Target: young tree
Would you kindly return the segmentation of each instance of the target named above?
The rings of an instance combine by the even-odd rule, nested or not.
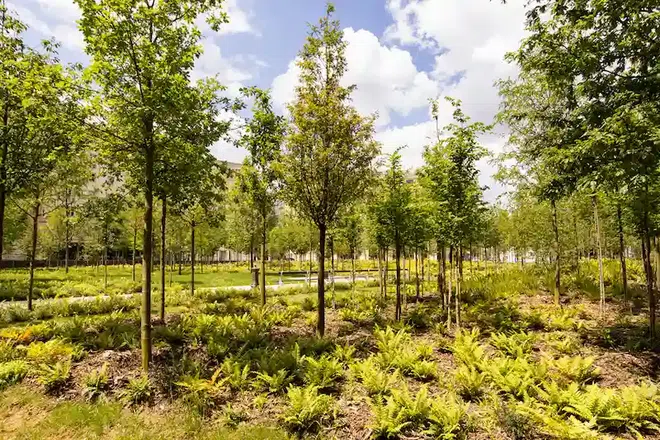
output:
[[[183,97],[189,91],[188,78],[201,51],[201,34],[194,21],[205,13],[213,29],[217,30],[226,17],[220,12],[220,2],[216,0],[74,0],[83,13],[78,24],[84,35],[87,53],[92,59],[88,73],[99,89],[98,99],[94,102],[98,117],[87,121],[91,128],[103,141],[103,153],[137,182],[144,196],[143,275],[141,326],[142,368],[147,371],[151,358],[151,333],[152,237],[156,163],[176,157],[176,143],[170,142],[171,119],[186,120],[182,115],[190,109]],[[178,153],[185,157],[185,150]]]
[[[412,210],[411,201],[411,189],[405,179],[405,173],[402,167],[400,149],[390,155],[388,167],[381,181],[380,197],[372,208],[375,217],[388,237],[390,243],[394,243],[396,279],[395,283],[396,292],[395,320],[400,321],[402,317],[401,278],[401,261],[402,250],[409,230]]]
[[[262,305],[266,305],[266,248],[269,225],[269,218],[274,214],[274,210],[280,188],[281,175],[276,165],[281,158],[281,150],[286,128],[286,122],[284,117],[274,114],[269,93],[255,88],[244,90],[245,95],[250,98],[254,98],[253,113],[252,119],[248,121],[243,137],[239,140],[238,145],[247,149],[249,154],[246,158],[238,176],[239,187],[248,197],[255,212],[258,213],[260,225],[260,288]]]
[[[374,160],[378,153],[378,145],[373,139],[373,118],[364,118],[350,105],[350,95],[354,87],[342,87],[341,80],[347,68],[345,53],[346,45],[338,21],[331,19],[335,8],[328,3],[326,14],[316,26],[312,26],[306,43],[299,55],[298,65],[301,69],[300,84],[296,90],[296,99],[289,107],[291,126],[287,139],[283,160],[287,201],[304,217],[313,222],[319,230],[318,313],[317,331],[322,337],[325,329],[325,250],[327,229],[335,220],[339,209],[347,204],[368,185],[374,168]]]

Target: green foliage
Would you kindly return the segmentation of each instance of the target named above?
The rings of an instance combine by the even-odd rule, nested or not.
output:
[[[426,433],[434,438],[453,439],[466,430],[467,412],[467,406],[458,402],[450,396],[435,400],[429,398],[427,387],[422,387],[414,397],[405,387],[400,390],[394,390],[391,396],[387,397],[384,402],[372,401],[372,408],[375,420],[372,426],[374,438],[395,439],[412,432]]]
[[[249,364],[243,364],[239,361],[233,358],[226,358],[223,362],[220,368],[224,379],[223,382],[227,384],[230,388],[232,390],[236,391],[245,389],[251,385],[250,374],[251,373]]]
[[[360,362],[355,363],[351,365],[350,370],[353,377],[360,381],[365,388],[369,396],[376,397],[382,397],[390,394],[392,390],[398,386],[402,380],[397,369],[392,374],[380,368],[374,358],[370,357]]]
[[[286,369],[280,369],[271,375],[265,372],[258,372],[256,378],[268,392],[276,394],[282,392],[289,384],[293,379],[289,373]]]
[[[1,390],[11,385],[21,382],[28,373],[29,369],[28,365],[25,361],[17,360],[6,362],[0,363],[0,390]]]
[[[455,381],[458,394],[465,399],[471,401],[475,401],[480,399],[484,392],[485,373],[479,372],[474,366],[460,365],[455,372]]]
[[[498,333],[491,335],[491,344],[505,355],[514,358],[524,357],[529,355],[532,351],[535,338],[534,335],[522,332],[518,333],[513,333],[507,336],[503,333]]]
[[[479,365],[485,357],[485,351],[478,341],[479,335],[479,331],[477,328],[473,328],[470,332],[463,330],[457,331],[454,342],[451,348],[455,358],[462,363],[470,367]]]
[[[84,381],[83,395],[89,400],[93,400],[102,396],[109,389],[110,381],[108,370],[108,364],[105,362],[101,368],[90,372],[85,376]]]
[[[287,406],[283,415],[283,421],[289,430],[299,433],[312,432],[316,432],[323,426],[333,421],[337,414],[337,409],[333,399],[330,396],[319,394],[317,387],[311,385],[306,387],[299,387],[289,386],[287,393]]]
[[[84,351],[79,345],[71,344],[59,339],[52,339],[45,342],[35,342],[29,345],[26,350],[26,359],[38,363],[45,363],[50,364],[55,362],[69,359],[75,361],[81,359],[84,355]]]
[[[154,393],[153,387],[148,376],[144,375],[139,377],[129,379],[124,389],[119,392],[118,395],[122,402],[128,406],[133,406],[150,402]]]
[[[595,359],[592,357],[583,358],[578,356],[576,357],[563,356],[550,364],[556,371],[560,378],[564,378],[566,380],[578,382],[580,384],[584,384],[596,380],[600,375],[600,369],[594,366]]]
[[[309,386],[315,387],[319,390],[330,390],[335,388],[343,375],[343,366],[338,360],[326,355],[324,355],[317,359],[310,357],[305,357],[304,362],[304,382]]]
[[[70,377],[71,364],[70,361],[63,362],[59,361],[52,365],[41,364],[37,374],[38,381],[44,386],[47,392],[52,392],[57,391],[64,387],[68,381]]]

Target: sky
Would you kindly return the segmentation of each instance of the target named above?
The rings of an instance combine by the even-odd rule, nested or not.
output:
[[[411,170],[423,164],[422,150],[435,136],[435,124],[429,113],[429,98],[440,98],[440,127],[451,121],[451,109],[444,96],[462,99],[464,111],[474,120],[491,123],[498,109],[499,99],[495,81],[516,75],[516,68],[504,61],[504,54],[516,49],[524,35],[524,9],[522,0],[513,0],[504,5],[498,0],[335,0],[336,16],[340,21],[347,47],[346,53],[348,69],[343,82],[358,86],[352,97],[355,106],[363,115],[377,113],[376,136],[386,154],[402,146],[403,165]],[[271,90],[275,107],[280,112],[285,112],[286,104],[293,100],[298,75],[295,60],[304,43],[310,23],[315,23],[325,13],[325,0],[223,0],[230,21],[216,33],[202,23],[204,53],[196,64],[193,79],[217,75],[230,95],[236,95],[240,87],[254,85]],[[82,35],[76,27],[81,13],[72,0],[8,0],[9,6],[30,28],[25,39],[35,47],[41,39],[54,38],[61,44],[59,55],[62,62],[87,62]],[[485,198],[492,202],[504,189],[491,178],[495,167],[488,159],[480,162],[480,182],[487,187]],[[503,150],[506,140],[506,127],[498,127],[480,140],[495,155]],[[213,152],[221,160],[241,162],[246,153],[225,141],[213,146]]]

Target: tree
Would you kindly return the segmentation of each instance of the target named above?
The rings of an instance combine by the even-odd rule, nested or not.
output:
[[[460,325],[460,286],[462,279],[463,246],[472,238],[472,232],[476,229],[484,207],[482,189],[479,185],[476,163],[487,154],[487,150],[479,144],[479,136],[490,131],[491,127],[479,122],[471,122],[470,118],[462,112],[460,101],[447,97],[446,99],[454,108],[453,114],[454,122],[444,128],[445,138],[439,139],[437,143],[424,149],[425,166],[420,171],[423,180],[433,195],[437,212],[441,214],[436,220],[437,228],[443,233],[445,242],[450,245],[449,259],[450,265],[449,293],[446,303],[449,318],[453,273],[453,259],[456,259],[457,265],[455,303],[455,317],[457,325]]]
[[[398,149],[389,156],[389,162],[387,170],[381,180],[380,198],[376,202],[372,208],[375,217],[388,238],[389,242],[393,244],[395,249],[396,291],[395,320],[400,321],[402,317],[401,276],[400,260],[406,237],[409,232],[412,209],[411,202],[411,190],[405,179],[405,174],[401,164],[401,155]]]
[[[340,208],[346,205],[368,185],[374,168],[374,160],[378,153],[378,145],[373,139],[374,130],[373,117],[363,118],[350,104],[350,95],[355,87],[343,87],[340,82],[347,68],[345,53],[346,44],[338,21],[332,19],[333,6],[328,4],[326,14],[316,26],[311,26],[307,41],[299,55],[298,65],[301,69],[300,84],[297,88],[295,101],[288,107],[291,117],[291,127],[288,135],[283,158],[287,202],[304,217],[314,223],[319,231],[318,312],[317,332],[322,336],[325,329],[325,303],[324,286],[326,231],[335,220]]]
[[[269,220],[273,213],[280,188],[281,174],[276,165],[281,158],[281,150],[286,128],[286,122],[284,117],[274,114],[269,93],[255,88],[244,90],[245,95],[254,99],[252,119],[247,123],[244,134],[237,144],[247,150],[249,154],[246,158],[238,176],[239,187],[248,197],[260,220],[260,242],[261,246],[260,259],[260,281],[261,301],[262,305],[266,305],[266,249]]]
[[[137,182],[144,196],[143,276],[141,324],[142,368],[147,371],[151,358],[151,283],[153,214],[156,162],[171,159],[175,154],[172,149],[178,143],[171,142],[170,121],[186,119],[181,115],[190,109],[183,98],[189,89],[188,78],[201,51],[201,34],[194,21],[204,13],[213,29],[217,30],[226,17],[220,11],[220,0],[173,0],[169,1],[145,0],[74,0],[83,13],[79,25],[84,35],[87,53],[92,59],[88,74],[98,87],[99,93],[94,102],[97,118],[85,121],[102,140],[102,152]]]

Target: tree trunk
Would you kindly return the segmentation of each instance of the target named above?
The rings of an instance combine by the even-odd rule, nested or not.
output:
[[[652,270],[650,259],[650,239],[648,229],[648,214],[645,212],[645,226],[642,239],[642,246],[643,262],[645,270],[647,291],[649,304],[649,334],[652,339],[655,339],[656,331],[655,320],[656,322],[655,311],[656,307],[655,300],[653,269]]]
[[[421,257],[421,296],[424,296],[424,292],[425,274],[424,253],[423,251],[420,257]]]
[[[552,214],[552,226],[553,228],[556,253],[555,282],[555,286],[554,299],[555,305],[559,306],[560,302],[561,289],[560,272],[560,249],[559,236],[557,214],[556,204],[555,200],[551,200]]]
[[[384,252],[384,292],[383,299],[386,300],[387,298],[387,289],[389,270],[389,261],[388,257],[389,255],[389,251],[388,247],[385,247]]]
[[[420,290],[419,269],[419,251],[418,249],[415,253],[415,269],[416,291],[416,301],[419,302],[420,298]]]
[[[331,269],[330,273],[331,283],[331,288],[332,306],[333,310],[336,309],[335,285],[335,270],[334,247],[334,237],[331,235],[329,238],[329,248],[331,259]]]
[[[396,285],[395,283],[396,291],[395,318],[396,322],[401,320],[401,269],[400,265],[401,253],[401,246],[399,237],[399,233],[397,230],[395,233],[395,255]]]
[[[69,258],[70,232],[70,225],[69,221],[70,217],[69,198],[69,193],[66,189],[65,196],[65,244],[64,248],[65,252],[64,258],[65,270],[65,274],[69,274]]]
[[[194,296],[195,290],[195,261],[196,257],[195,250],[195,221],[191,221],[191,259],[190,264],[191,262],[191,295]]]
[[[261,240],[260,271],[261,269],[260,278],[260,283],[261,303],[264,307],[266,304],[266,256],[267,234],[266,230],[267,224],[267,216],[262,214],[262,235]]]
[[[152,247],[153,241],[153,191],[154,179],[153,175],[154,171],[154,145],[149,145],[146,149],[145,178],[145,199],[144,224],[142,267],[143,276],[141,320],[142,370],[148,371],[151,358],[152,347],[151,342],[151,307],[152,263],[153,251]],[[153,133],[153,122],[146,123],[148,133]]]
[[[463,273],[459,270],[458,277],[457,275],[456,282],[455,305],[455,317],[457,328],[460,328],[461,324],[460,315],[460,300],[461,286],[463,278]],[[459,268],[462,267],[463,254],[462,253],[462,246],[458,250],[459,254],[457,257],[459,261]]]
[[[103,249],[102,262],[104,270],[104,291],[105,289],[107,292],[108,280],[107,254],[108,246],[107,247],[108,238],[108,226],[106,223],[104,226]]]
[[[449,246],[449,272],[448,287],[446,297],[447,324],[447,328],[449,329],[451,325],[451,300],[453,288],[452,284],[453,280],[454,269],[453,258],[453,246]]]
[[[436,254],[438,266],[437,285],[438,294],[440,295],[441,299],[441,303],[443,310],[445,307],[445,295],[446,295],[444,287],[445,287],[444,272],[445,267],[444,260],[444,248],[438,240],[435,245],[437,245]]]
[[[132,260],[132,281],[135,282],[136,280],[136,257],[137,235],[137,229],[134,229],[133,239]]]
[[[379,282],[380,296],[383,297],[383,274],[382,269],[383,269],[381,264],[382,250],[380,247],[378,250],[378,262],[377,260],[378,266]]]
[[[621,273],[623,289],[624,302],[627,305],[629,301],[628,293],[627,274],[625,252],[625,248],[623,228],[621,207],[619,203],[617,203],[617,220],[619,244],[619,253],[621,269]]]
[[[325,329],[325,281],[324,277],[325,267],[325,255],[326,225],[323,224],[318,226],[319,232],[319,261],[318,263],[319,267],[317,281],[318,308],[317,331],[318,337],[323,337]],[[310,264],[311,262],[311,252],[310,254]],[[310,268],[310,275],[311,273],[311,266]]]
[[[594,211],[594,218],[596,230],[596,235],[598,258],[599,280],[600,306],[599,308],[601,316],[604,312],[605,300],[605,294],[604,281],[603,268],[602,251],[601,236],[598,206],[597,198],[594,194],[592,197],[592,203]]]
[[[7,180],[7,163],[9,143],[3,135],[3,140],[0,155],[0,264],[2,262],[4,247],[4,225],[6,206],[7,192],[7,188],[6,184]],[[3,131],[8,126],[9,118],[9,102],[8,93],[6,93],[4,105],[3,118]],[[5,19],[5,14],[3,11],[3,23]]]
[[[33,311],[33,306],[32,302],[34,285],[34,268],[36,259],[36,255],[38,235],[38,221],[39,217],[40,203],[37,201],[35,205],[32,217],[33,222],[32,227],[30,262],[29,284],[28,291],[28,310]]]
[[[161,298],[160,311],[160,320],[164,323],[165,317],[166,282],[166,276],[167,264],[166,259],[167,255],[166,250],[166,227],[167,205],[167,201],[166,196],[163,196],[161,200],[162,204],[161,225],[161,259],[160,263],[161,267],[161,290],[160,294]]]
[[[352,293],[351,297],[353,300],[355,292],[356,288],[356,280],[355,259],[355,251],[354,248],[351,252],[351,257],[352,285]]]

